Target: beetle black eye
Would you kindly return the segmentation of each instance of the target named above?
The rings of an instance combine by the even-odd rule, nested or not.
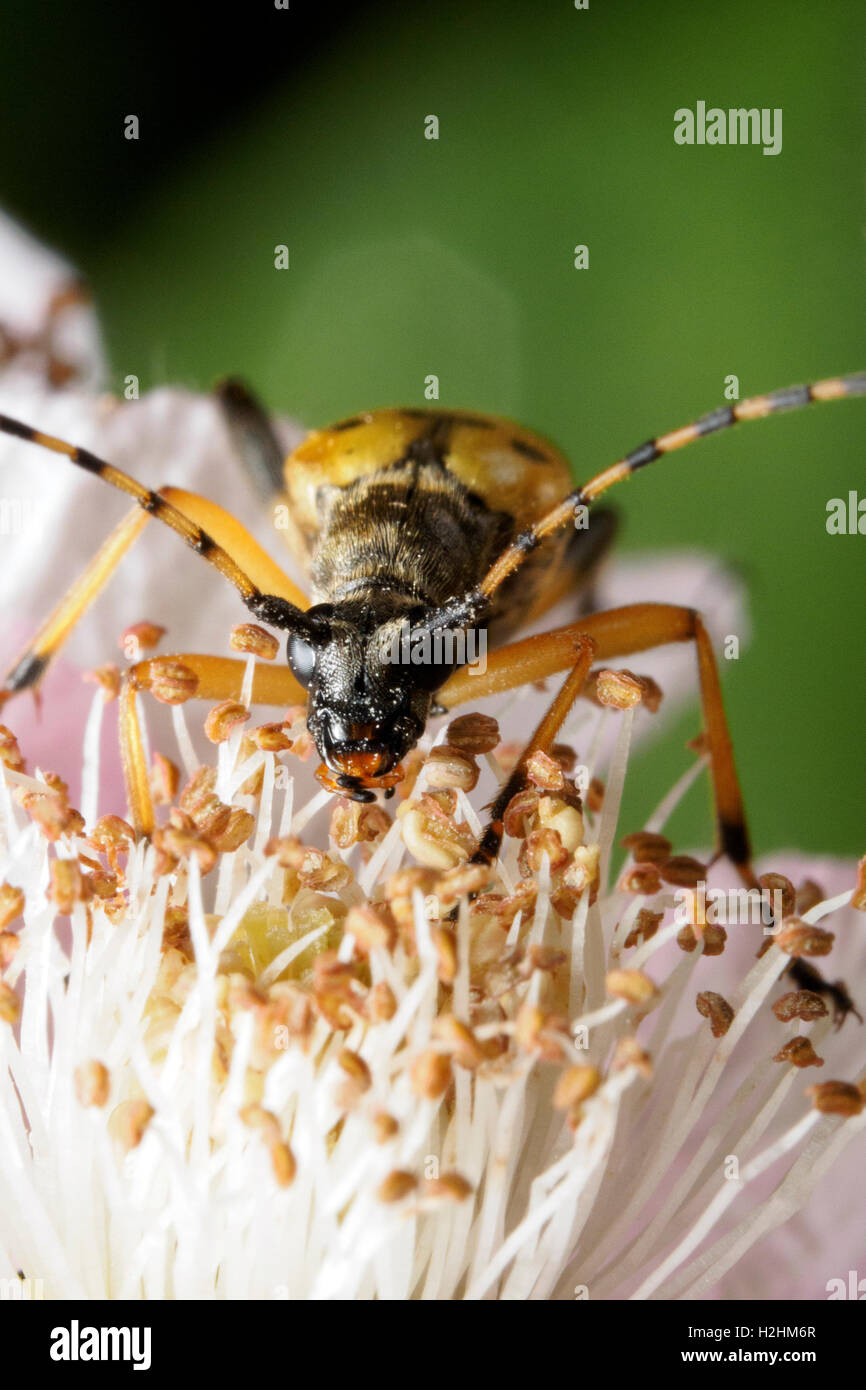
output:
[[[306,689],[309,685],[315,668],[316,658],[316,650],[308,640],[300,635],[295,634],[289,637],[287,648],[287,659],[290,670],[298,682]]]

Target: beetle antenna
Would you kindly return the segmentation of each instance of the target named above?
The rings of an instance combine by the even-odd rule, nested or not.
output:
[[[263,593],[225,549],[180,510],[156,492],[144,487],[130,476],[87,450],[41,432],[13,418],[0,414],[0,432],[26,441],[67,457],[72,463],[133,498],[144,511],[176,532],[189,546],[217,569],[237,590],[249,610],[262,621],[272,626],[305,635],[311,630],[311,624],[304,611],[279,596]]]
[[[580,508],[586,507],[609,488],[664,455],[689,444],[707,435],[721,431],[738,423],[802,407],[812,403],[866,395],[866,372],[783,389],[714,410],[688,425],[649,440],[610,466],[564,498],[559,504],[511,542],[485,576],[478,589],[465,597],[465,603],[486,601],[545,538],[577,517]]]

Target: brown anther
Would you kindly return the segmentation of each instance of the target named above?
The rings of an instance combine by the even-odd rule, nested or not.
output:
[[[550,1013],[543,1017],[542,1026],[535,1035],[533,1041],[526,1044],[527,1049],[543,1061],[559,1064],[563,1064],[569,1060],[571,1036],[568,1019],[561,1015]],[[493,1039],[486,1044],[492,1057],[501,1050],[501,1044],[494,1050],[497,1040]],[[517,1036],[519,1041],[521,1017],[519,1012],[516,1022],[518,1026]]]
[[[516,1038],[518,1045],[528,1051],[535,1051],[538,1045],[541,1032],[545,1025],[546,1016],[543,1010],[537,1005],[525,1003],[519,1009],[516,1019]]]
[[[399,1132],[399,1123],[389,1112],[379,1110],[373,1115],[372,1120],[376,1142],[381,1145],[393,1139]]]
[[[543,791],[554,791],[561,790],[565,785],[565,778],[563,769],[560,763],[541,749],[534,749],[526,760],[525,769],[528,780]]]
[[[273,660],[279,652],[279,641],[273,634],[254,623],[242,623],[233,627],[230,637],[230,646],[232,650],[254,655],[258,658],[269,661]]]
[[[122,683],[122,675],[120,670],[114,663],[109,663],[84,672],[81,678],[86,682],[100,686],[105,704],[109,704],[119,696]]]
[[[602,810],[605,790],[605,783],[597,777],[593,777],[590,782],[585,798],[585,804],[589,811],[596,814]]]
[[[518,883],[513,893],[507,896],[496,894],[487,894],[480,896],[471,904],[470,911],[471,916],[490,916],[494,918],[501,929],[506,930],[510,926],[518,912],[522,913],[525,919],[527,913],[531,911],[537,898],[538,886],[534,881],[527,879]]]
[[[641,703],[645,692],[644,681],[627,670],[602,669],[597,674],[595,681],[595,697],[599,704],[621,710],[631,708]]]
[[[634,1036],[629,1035],[620,1038],[615,1047],[610,1066],[611,1071],[621,1071],[633,1066],[647,1079],[652,1079],[652,1064],[650,1056],[640,1045]]]
[[[6,931],[0,931],[0,972],[5,971],[15,958],[20,948],[20,939],[17,934]]]
[[[127,659],[133,661],[141,661],[142,654],[156,647],[166,631],[165,627],[144,620],[131,625],[125,629],[121,635],[119,644]]]
[[[358,989],[353,965],[339,960],[336,952],[326,951],[315,958],[313,965],[313,980],[312,995],[316,1008],[334,1031],[346,1031],[355,1024],[365,1005],[363,993]]]
[[[567,1067],[559,1076],[553,1095],[553,1106],[560,1110],[568,1110],[577,1105],[581,1104],[595,1093],[602,1081],[601,1073],[595,1065],[577,1064]]]
[[[350,848],[354,843],[378,844],[390,828],[392,823],[391,818],[385,809],[377,804],[340,801],[335,807],[331,819],[331,834],[339,848],[344,849]]]
[[[63,835],[80,835],[84,829],[84,821],[80,813],[69,805],[65,793],[49,791],[43,793],[18,788],[15,796],[42,834],[49,842],[54,843]]]
[[[257,798],[261,795],[265,778],[265,764],[261,763],[256,770],[251,773],[240,786],[239,790],[241,795]],[[252,758],[257,750],[257,745],[247,732],[243,732],[238,746],[237,763],[241,764]]]
[[[424,764],[424,768],[427,786],[435,790],[442,789],[457,789],[468,792],[474,789],[479,777],[479,769],[472,755],[462,750],[445,743],[431,749]]]
[[[451,746],[471,755],[478,755],[490,752],[498,746],[500,739],[499,728],[496,720],[484,714],[473,713],[458,717],[449,724],[447,730],[447,739]]]
[[[385,885],[385,896],[398,927],[410,952],[414,953],[415,918],[416,908],[414,894],[417,889],[425,900],[424,910],[427,915],[427,902],[434,891],[437,880],[437,876],[433,870],[419,866],[409,868],[398,871]]]
[[[822,887],[813,880],[807,877],[799,886],[796,893],[796,904],[795,909],[796,915],[804,915],[826,898],[826,894]]]
[[[656,985],[646,974],[638,970],[617,969],[607,973],[605,982],[607,994],[615,998],[621,999],[634,1006],[644,1007],[655,1001],[659,993]]]
[[[758,881],[760,888],[770,895],[770,902],[774,901],[772,894],[781,893],[781,907],[780,920],[794,915],[796,908],[796,895],[794,887],[788,878],[783,875],[775,873],[767,873],[759,876]]]
[[[269,1146],[280,1142],[281,1138],[279,1123],[276,1116],[259,1102],[250,1102],[239,1109],[239,1118],[249,1128],[260,1134],[264,1140]]]
[[[341,799],[334,804],[330,820],[329,835],[339,849],[345,850],[349,849],[359,841],[360,815],[362,803]]]
[[[438,797],[443,797],[447,794],[442,792],[403,803],[398,811],[402,839],[410,854],[424,866],[446,871],[467,860],[475,847],[474,838],[464,822],[457,824],[450,820]]]
[[[23,912],[25,904],[25,896],[22,889],[11,884],[5,883],[0,886],[0,931],[4,930],[16,920]]]
[[[572,861],[563,872],[562,884],[580,894],[588,887],[592,890],[590,901],[593,901],[599,880],[600,846],[597,844],[579,846],[575,849]]]
[[[577,752],[570,746],[563,743],[554,743],[551,750],[551,755],[566,774],[572,773],[577,763]]]
[[[135,831],[125,820],[115,815],[107,815],[99,818],[86,842],[99,853],[104,853],[110,860],[119,853],[126,853],[136,840]]]
[[[496,760],[502,772],[507,778],[517,766],[524,751],[524,745],[517,741],[507,741],[499,744],[495,751]]]
[[[775,1015],[781,1022],[789,1022],[796,1019],[809,1022],[828,1015],[828,1008],[819,994],[808,990],[797,990],[786,993],[773,1003],[772,1008]]]
[[[270,839],[265,846],[265,856],[275,856],[280,866],[295,873],[301,886],[318,891],[336,892],[345,887],[352,881],[352,871],[348,866],[334,859],[324,851],[305,845],[294,836]]]
[[[217,860],[217,851],[212,843],[196,831],[183,829],[171,824],[153,831],[152,841],[159,854],[164,857],[164,866],[167,870],[169,863],[196,858],[201,875],[206,875],[215,867]]]
[[[83,1107],[103,1107],[108,1100],[110,1088],[110,1076],[108,1070],[102,1062],[92,1059],[76,1067],[74,1074],[74,1087],[77,1100]]]
[[[624,872],[619,882],[619,889],[624,892],[641,896],[653,896],[661,890],[661,879],[657,865],[646,864],[633,865]]]
[[[550,899],[551,905],[558,915],[565,920],[570,921],[580,900],[581,893],[573,888],[562,885],[558,886],[552,885]]]
[[[669,860],[672,847],[671,842],[663,835],[647,831],[640,831],[626,835],[620,842],[623,847],[630,851],[635,863],[660,863]]]
[[[227,822],[223,829],[217,832],[210,832],[215,847],[219,853],[228,854],[236,851],[248,841],[256,826],[255,817],[247,810],[240,808],[231,808]]]
[[[685,743],[685,747],[700,757],[710,752],[710,748],[709,741],[705,732],[703,731]]]
[[[436,925],[430,928],[431,941],[436,951],[438,962],[437,974],[440,981],[445,984],[452,984],[456,977],[458,966],[458,953],[456,932],[451,927]]]
[[[635,677],[641,683],[643,692],[643,706],[650,713],[657,713],[664,696],[663,690],[651,676],[643,675]]]
[[[806,1088],[805,1094],[812,1098],[813,1107],[823,1113],[839,1115],[848,1117],[860,1114],[864,1104],[864,1098],[857,1086],[843,1081],[829,1081],[814,1084]]]
[[[385,883],[385,897],[392,905],[396,900],[409,899],[416,890],[426,897],[434,891],[440,879],[432,870],[422,866],[410,866],[396,871]]]
[[[345,919],[344,931],[354,937],[356,948],[361,955],[366,956],[375,951],[391,952],[397,943],[397,928],[392,915],[385,906],[375,907],[369,904],[359,904],[350,908]]]
[[[50,884],[47,895],[55,904],[59,915],[72,915],[76,904],[85,902],[87,885],[77,861],[53,859],[50,863]]]
[[[538,789],[528,786],[515,794],[508,803],[503,814],[503,825],[506,835],[515,838],[523,838],[532,830],[537,815],[540,796]]]
[[[830,953],[835,939],[834,934],[815,925],[810,925],[793,916],[784,922],[781,929],[775,936],[775,942],[783,952],[791,956],[823,956]]]
[[[858,861],[856,882],[849,905],[861,911],[866,911],[866,855]]]
[[[147,672],[142,677],[142,682],[159,702],[171,705],[181,704],[195,695],[199,682],[199,677],[193,670],[179,661],[169,658],[156,658],[151,661]]]
[[[365,1013],[371,1023],[386,1022],[393,1018],[397,1010],[397,1000],[390,986],[384,981],[380,981],[370,990],[366,1000]]]
[[[535,971],[551,974],[555,974],[568,960],[567,952],[554,947],[538,945],[531,945],[522,958],[518,966],[518,975],[522,978],[530,978]]]
[[[293,741],[285,722],[274,722],[258,726],[250,731],[250,735],[256,747],[263,751],[277,752],[290,750],[293,745]]]
[[[625,940],[624,949],[628,949],[640,945],[654,937],[663,918],[663,912],[655,912],[643,907],[639,911],[634,924]]]
[[[180,779],[180,773],[177,765],[157,751],[153,757],[150,780],[151,794],[156,805],[168,805],[172,803],[177,795]]]
[[[447,1090],[450,1084],[452,1073],[450,1056],[427,1048],[415,1057],[410,1067],[410,1078],[413,1091],[418,1096],[432,1100],[439,1099]]]
[[[452,1057],[455,1064],[470,1070],[477,1068],[486,1059],[486,1052],[469,1026],[450,1014],[441,1015],[434,1021],[432,1031],[434,1037],[446,1046]]]
[[[229,829],[233,812],[231,807],[224,803],[215,795],[203,796],[198,803],[187,812],[173,807],[169,815],[170,823],[183,830],[193,830],[216,843]],[[243,812],[247,817],[250,813]]]
[[[225,700],[210,710],[205,720],[204,729],[206,736],[211,742],[218,744],[226,741],[230,736],[235,728],[249,720],[250,712],[243,704],[230,700]]]
[[[473,1194],[474,1188],[459,1172],[447,1172],[442,1174],[437,1178],[427,1180],[424,1189],[425,1195],[429,1198],[460,1202],[467,1200]]]
[[[411,1173],[405,1170],[394,1169],[388,1174],[377,1189],[377,1199],[384,1204],[394,1204],[405,1200],[417,1187],[417,1178]]]
[[[290,981],[279,981],[270,987],[268,994],[271,1027],[284,1027],[291,1038],[300,1044],[302,1048],[306,1049],[312,1037],[316,1022],[315,1011],[309,993]]]
[[[723,954],[727,939],[727,932],[725,928],[717,924],[707,924],[701,928],[697,928],[692,925],[685,925],[677,935],[677,943],[682,951],[691,952],[696,949],[699,939],[703,939],[703,954],[708,957]]]
[[[184,907],[169,907],[166,911],[164,919],[162,945],[163,951],[173,949],[178,951],[189,960],[194,959],[194,953],[189,926],[188,910]]]
[[[430,789],[421,793],[415,798],[414,805],[435,822],[446,825],[453,820],[457,813],[458,800],[456,791],[450,787],[440,789]],[[405,814],[405,807],[397,813],[401,816]]]
[[[108,1124],[108,1129],[111,1136],[118,1144],[122,1152],[126,1153],[139,1145],[155,1112],[148,1102],[142,1099],[123,1101],[112,1111]]]
[[[447,909],[470,895],[476,895],[489,886],[493,879],[493,871],[489,865],[468,863],[459,865],[438,877],[435,883],[435,894],[442,908]]]
[[[11,771],[22,773],[26,772],[26,764],[21,755],[17,740],[13,733],[4,725],[0,724],[0,762]]]
[[[524,840],[519,851],[518,864],[522,877],[530,878],[541,872],[545,859],[548,861],[551,874],[562,868],[569,862],[569,854],[556,830],[549,828],[542,828],[531,832]]]
[[[14,990],[4,982],[0,981],[0,1022],[14,1025],[18,1020],[20,1013],[20,1002]]]
[[[290,1146],[281,1140],[268,1146],[273,1172],[278,1185],[282,1188],[288,1187],[294,1182],[297,1171],[297,1163]]]
[[[789,1063],[798,1068],[805,1068],[811,1066],[824,1066],[824,1060],[815,1053],[811,1040],[805,1037],[798,1036],[791,1039],[774,1055],[773,1060],[777,1062]]]
[[[337,1062],[341,1069],[352,1079],[358,1082],[365,1091],[373,1084],[369,1066],[359,1053],[346,1047],[342,1047],[337,1056]]]
[[[707,869],[699,860],[687,855],[678,855],[667,858],[658,864],[658,870],[662,880],[670,885],[693,888],[706,881]]]
[[[711,991],[699,992],[696,998],[697,1011],[710,1022],[712,1035],[717,1038],[725,1035],[728,1031],[734,1018],[734,1010],[721,994]]]
[[[302,705],[288,707],[285,713],[285,722],[291,730],[292,742],[292,750],[294,755],[305,761],[309,759],[315,751],[315,745],[307,727],[306,718],[306,707]]]
[[[407,800],[413,796],[418,777],[425,760],[425,754],[417,747],[410,751],[403,761],[404,773],[403,780],[397,785],[397,797],[400,802]]]
[[[193,818],[197,815],[198,808],[207,801],[215,799],[215,792],[217,772],[215,767],[200,766],[181,792],[179,800],[179,807]]]

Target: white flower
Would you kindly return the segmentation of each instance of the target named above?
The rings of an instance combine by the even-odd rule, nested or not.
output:
[[[508,903],[463,899],[452,935],[447,888],[463,870],[393,881],[404,852],[399,815],[365,862],[358,846],[325,857],[296,838],[330,798],[325,793],[293,813],[292,754],[252,753],[239,729],[221,746],[213,785],[220,800],[249,815],[246,844],[221,854],[207,778],[183,799],[191,830],[120,848],[117,891],[93,856],[123,829],[101,821],[90,841],[29,820],[15,801],[43,784],[9,768],[0,791],[3,833],[2,880],[24,891],[24,920],[6,976],[6,1013],[16,1013],[12,991],[24,981],[16,1027],[3,1026],[0,1125],[8,1199],[0,1212],[0,1244],[8,1273],[21,1269],[52,1297],[407,1298],[698,1297],[710,1290],[755,1241],[802,1206],[816,1180],[864,1125],[860,1095],[850,1084],[838,1090],[848,1117],[811,1108],[800,1068],[771,1058],[803,1025],[781,1025],[768,1006],[788,958],[775,945],[725,992],[718,963],[673,945],[681,926],[668,918],[644,944],[624,946],[641,907],[652,910],[658,899],[603,887],[594,906],[584,890],[570,919],[550,905],[569,879],[543,861],[536,880],[519,877],[520,839],[508,838],[496,890],[523,892],[523,909],[509,922]],[[623,713],[602,812],[587,816],[585,843],[609,857],[634,711]],[[838,1045],[826,1016],[804,1028],[818,1054]],[[813,924],[845,906],[851,890],[803,914]],[[50,862],[78,854],[83,877],[64,878]],[[477,832],[476,815],[460,792],[459,811]],[[56,911],[70,912],[72,930],[57,934]],[[773,1192],[756,1197],[762,1175],[773,1170]],[[264,781],[256,794],[240,790],[260,770]],[[575,855],[593,873],[593,850]]]
[[[0,1278],[23,1272],[48,1298],[703,1298],[743,1278],[750,1297],[786,1292],[785,1277],[749,1252],[807,1202],[812,1189],[862,1129],[863,1047],[850,1023],[837,1035],[829,1017],[781,1023],[770,1001],[794,986],[778,979],[790,960],[776,945],[755,961],[761,928],[730,927],[728,950],[711,957],[712,932],[676,942],[683,929],[664,904],[673,884],[611,880],[622,789],[638,711],[611,712],[582,702],[568,724],[567,739],[606,788],[579,812],[555,793],[512,826],[492,883],[410,864],[462,858],[498,771],[494,757],[470,801],[462,791],[424,801],[425,771],[391,825],[383,811],[336,810],[295,751],[263,752],[239,727],[208,773],[197,723],[180,706],[170,714],[142,701],[153,747],[180,765],[189,784],[151,844],[110,815],[124,809],[100,745],[105,706],[98,694],[84,736],[81,798],[27,771],[6,735],[0,744]],[[218,496],[257,528],[241,479],[232,475],[228,443],[210,400],[164,391],[123,407],[103,403],[88,389],[49,390],[33,368],[15,361],[0,380],[0,408],[97,450],[156,486],[171,480]],[[102,664],[123,627],[142,617],[167,623],[173,646],[223,650],[230,625],[241,617],[233,594],[172,536],[147,535],[78,639],[78,664]],[[0,467],[32,490],[45,546],[3,551],[2,602],[24,623],[54,600],[109,526],[94,484],[3,440]],[[60,666],[47,690],[42,732],[8,708],[24,752],[68,775],[83,740],[71,735],[72,665]],[[855,993],[862,916],[850,908],[852,868],[829,900],[802,908],[805,922],[839,930],[841,970]],[[536,692],[499,706],[507,739],[531,724]],[[772,1060],[796,1036],[806,1037],[827,1068]],[[698,758],[646,828],[656,836],[703,763]],[[812,1255],[811,1297],[839,1271],[826,1245]],[[654,672],[671,693],[687,685],[669,666]],[[178,564],[184,563],[184,604],[177,604]]]

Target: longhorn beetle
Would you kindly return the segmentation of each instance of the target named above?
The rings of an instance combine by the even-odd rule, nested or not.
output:
[[[548,750],[595,663],[673,642],[694,641],[720,849],[731,859],[747,886],[755,886],[748,832],[712,644],[698,611],[684,606],[643,602],[585,616],[542,635],[504,641],[568,592],[584,589],[614,530],[611,513],[600,511],[589,529],[568,528],[609,488],[676,449],[736,424],[819,402],[866,394],[866,372],[772,392],[732,404],[646,442],[574,490],[567,459],[545,438],[503,419],[451,409],[377,409],[314,432],[284,461],[266,413],[238,381],[217,388],[231,431],[257,478],[285,496],[290,544],[310,572],[311,600],[304,595],[233,517],[212,502],[170,486],[154,492],[90,452],[0,414],[0,431],[56,452],[135,499],[136,504],[8,675],[0,699],[38,684],[53,656],[150,515],[174,530],[233,584],[254,617],[287,633],[287,667],[257,667],[252,702],[288,705],[306,696],[308,727],[322,760],[317,775],[327,789],[356,800],[372,800],[379,789],[389,796],[402,776],[401,760],[416,743],[430,714],[565,671],[566,678],[492,805],[489,823],[475,851],[475,861],[494,861],[503,837],[503,811],[525,782],[527,757],[535,749]],[[148,686],[154,663],[144,660],[130,669],[121,699],[121,737],[132,818],[139,833],[150,833],[154,820],[134,691]],[[495,646],[482,675],[453,659],[458,644],[441,642],[452,658],[417,664],[382,659],[407,625],[414,638],[465,637],[469,629],[488,630]],[[196,674],[200,698],[227,699],[240,695],[243,661],[184,653],[179,659]],[[841,1011],[851,1006],[842,986],[826,986],[816,971],[798,961],[799,978],[834,992]]]

